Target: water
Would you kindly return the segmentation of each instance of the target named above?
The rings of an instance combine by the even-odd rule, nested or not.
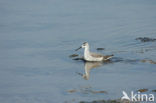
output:
[[[147,37],[156,38],[156,0],[120,0],[116,1],[110,0],[46,0],[31,1],[33,0],[0,0],[0,67],[0,101],[4,103],[65,103],[63,102],[72,103],[83,101],[88,101],[106,99],[116,99],[121,98],[123,89],[130,94],[130,91],[135,91],[142,88],[147,88],[151,94],[151,90],[156,89],[156,65],[148,62],[140,62],[140,60],[147,59],[156,61],[156,42],[141,43],[141,42],[134,39],[138,37]],[[98,52],[105,54],[115,54],[114,58],[118,59],[111,63],[106,63],[96,69],[91,69],[89,78],[86,81],[82,76],[85,72],[85,67],[83,61],[75,61],[68,57],[70,55],[76,53],[83,55],[83,50],[76,52],[74,50],[81,45],[84,41],[88,41],[91,46],[91,50],[95,52],[99,46],[106,49]],[[100,91],[106,91],[109,93],[95,93],[89,92],[89,90]],[[74,92],[70,93],[69,90],[77,90]]]

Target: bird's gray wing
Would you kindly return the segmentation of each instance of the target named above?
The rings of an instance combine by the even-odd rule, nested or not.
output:
[[[100,58],[104,56],[103,55],[95,53],[90,53],[91,55],[92,56],[96,58]]]

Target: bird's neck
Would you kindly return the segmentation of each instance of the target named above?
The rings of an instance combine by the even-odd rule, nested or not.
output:
[[[84,56],[87,57],[88,57],[90,53],[89,48],[89,46],[87,46],[84,50]]]

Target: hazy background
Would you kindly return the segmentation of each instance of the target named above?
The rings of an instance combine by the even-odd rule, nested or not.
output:
[[[147,59],[156,60],[156,42],[141,43],[141,42],[134,39],[138,37],[147,37],[156,38],[156,0],[0,0],[0,102],[5,103],[62,103],[66,101],[70,103],[82,101],[88,101],[106,99],[119,99],[122,95],[122,89],[128,92],[143,88],[148,88],[150,91],[156,87],[156,64],[144,63],[138,61],[146,58]],[[89,80],[84,80],[78,73],[84,74],[84,63],[80,61],[74,61],[70,58],[68,56],[74,53],[78,53],[83,55],[83,51],[75,52],[74,50],[81,45],[84,41],[88,41],[91,46],[91,51],[96,51],[96,47],[104,47],[106,50],[99,52],[105,54],[114,54],[116,58],[122,58],[123,62],[118,62],[105,64],[97,69],[92,69],[90,72],[90,76]],[[104,90],[108,92],[108,94],[98,93],[100,94],[85,93],[84,89],[89,87],[93,90]],[[68,90],[72,90],[75,89],[78,91],[69,94]]]

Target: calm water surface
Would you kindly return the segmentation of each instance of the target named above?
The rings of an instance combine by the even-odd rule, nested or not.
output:
[[[122,95],[122,91],[125,90],[126,92],[135,91],[142,88],[147,88],[151,94],[151,90],[156,89],[156,64],[152,64],[148,62],[140,62],[140,60],[146,59],[156,61],[156,42],[151,42],[143,43],[134,39],[138,37],[147,37],[156,38],[156,0],[74,0],[40,0],[36,1],[30,0],[1,0],[0,3],[0,101],[3,103],[65,103],[63,102],[72,103],[76,103],[80,101],[88,101],[106,99],[119,99]],[[81,61],[75,61],[68,57],[70,55],[76,53],[83,55],[83,49],[77,52],[73,51],[85,41],[88,41],[91,46],[92,51],[104,54],[115,54],[114,58],[111,63],[97,64],[84,63]],[[98,47],[106,48],[102,51],[96,51],[97,46]],[[90,91],[107,91],[107,93],[96,93]],[[99,66],[98,68],[92,69],[92,68]]]

